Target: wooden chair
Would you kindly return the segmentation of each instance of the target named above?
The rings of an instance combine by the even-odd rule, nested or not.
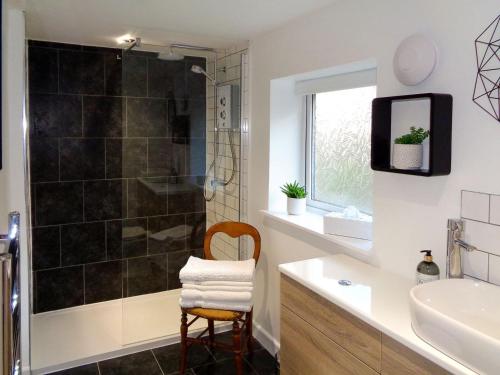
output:
[[[253,309],[247,312],[199,308],[182,308],[181,325],[181,344],[180,375],[184,374],[186,370],[188,348],[193,344],[200,344],[209,346],[211,349],[217,348],[233,352],[235,357],[236,373],[239,375],[243,375],[243,363],[242,359],[243,351],[243,344],[241,336],[243,329],[246,335],[246,345],[249,353],[253,353],[252,321]],[[234,238],[244,235],[248,235],[252,237],[254,241],[254,250],[253,257],[257,265],[260,254],[261,242],[260,235],[256,228],[248,224],[240,222],[221,222],[210,227],[207,231],[204,238],[204,254],[206,259],[215,260],[211,252],[210,247],[212,237],[217,233],[222,232]],[[232,321],[233,344],[230,345],[214,341],[214,321]],[[200,318],[207,319],[208,327],[196,337],[188,337],[188,327]],[[187,314],[194,316],[194,319],[188,323]],[[208,338],[202,336],[208,331]]]

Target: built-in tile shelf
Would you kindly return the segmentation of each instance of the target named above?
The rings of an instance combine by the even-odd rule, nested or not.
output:
[[[500,195],[464,190],[461,192],[461,217],[465,222],[465,231],[466,241],[476,246],[479,250],[470,252],[463,251],[463,266],[465,277],[477,279],[500,285]]]

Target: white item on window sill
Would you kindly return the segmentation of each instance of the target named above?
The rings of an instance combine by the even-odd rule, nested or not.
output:
[[[372,240],[372,217],[361,213],[355,206],[349,206],[342,212],[334,212],[324,215],[323,219],[324,229],[324,233],[368,240]]]
[[[306,211],[306,198],[293,198],[287,197],[287,211],[289,215],[301,215],[305,213]]]
[[[410,170],[417,170],[422,168],[423,162],[423,144],[394,144],[393,153],[393,167],[397,169]]]

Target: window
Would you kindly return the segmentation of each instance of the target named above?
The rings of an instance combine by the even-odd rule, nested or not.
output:
[[[370,166],[371,101],[376,95],[376,86],[372,85],[363,87],[356,87],[306,95],[307,121],[306,168],[306,181],[308,194],[308,205],[331,211],[338,211],[348,206],[355,206],[361,211],[368,214],[372,214],[372,172]]]

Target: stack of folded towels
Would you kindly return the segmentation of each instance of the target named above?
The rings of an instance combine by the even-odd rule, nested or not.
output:
[[[181,307],[186,308],[200,307],[204,308],[240,311],[248,312],[252,309],[253,283],[255,264],[255,260],[251,259],[243,261],[228,261],[206,260],[191,256],[186,264],[180,271],[179,275],[182,286],[180,302]]]

